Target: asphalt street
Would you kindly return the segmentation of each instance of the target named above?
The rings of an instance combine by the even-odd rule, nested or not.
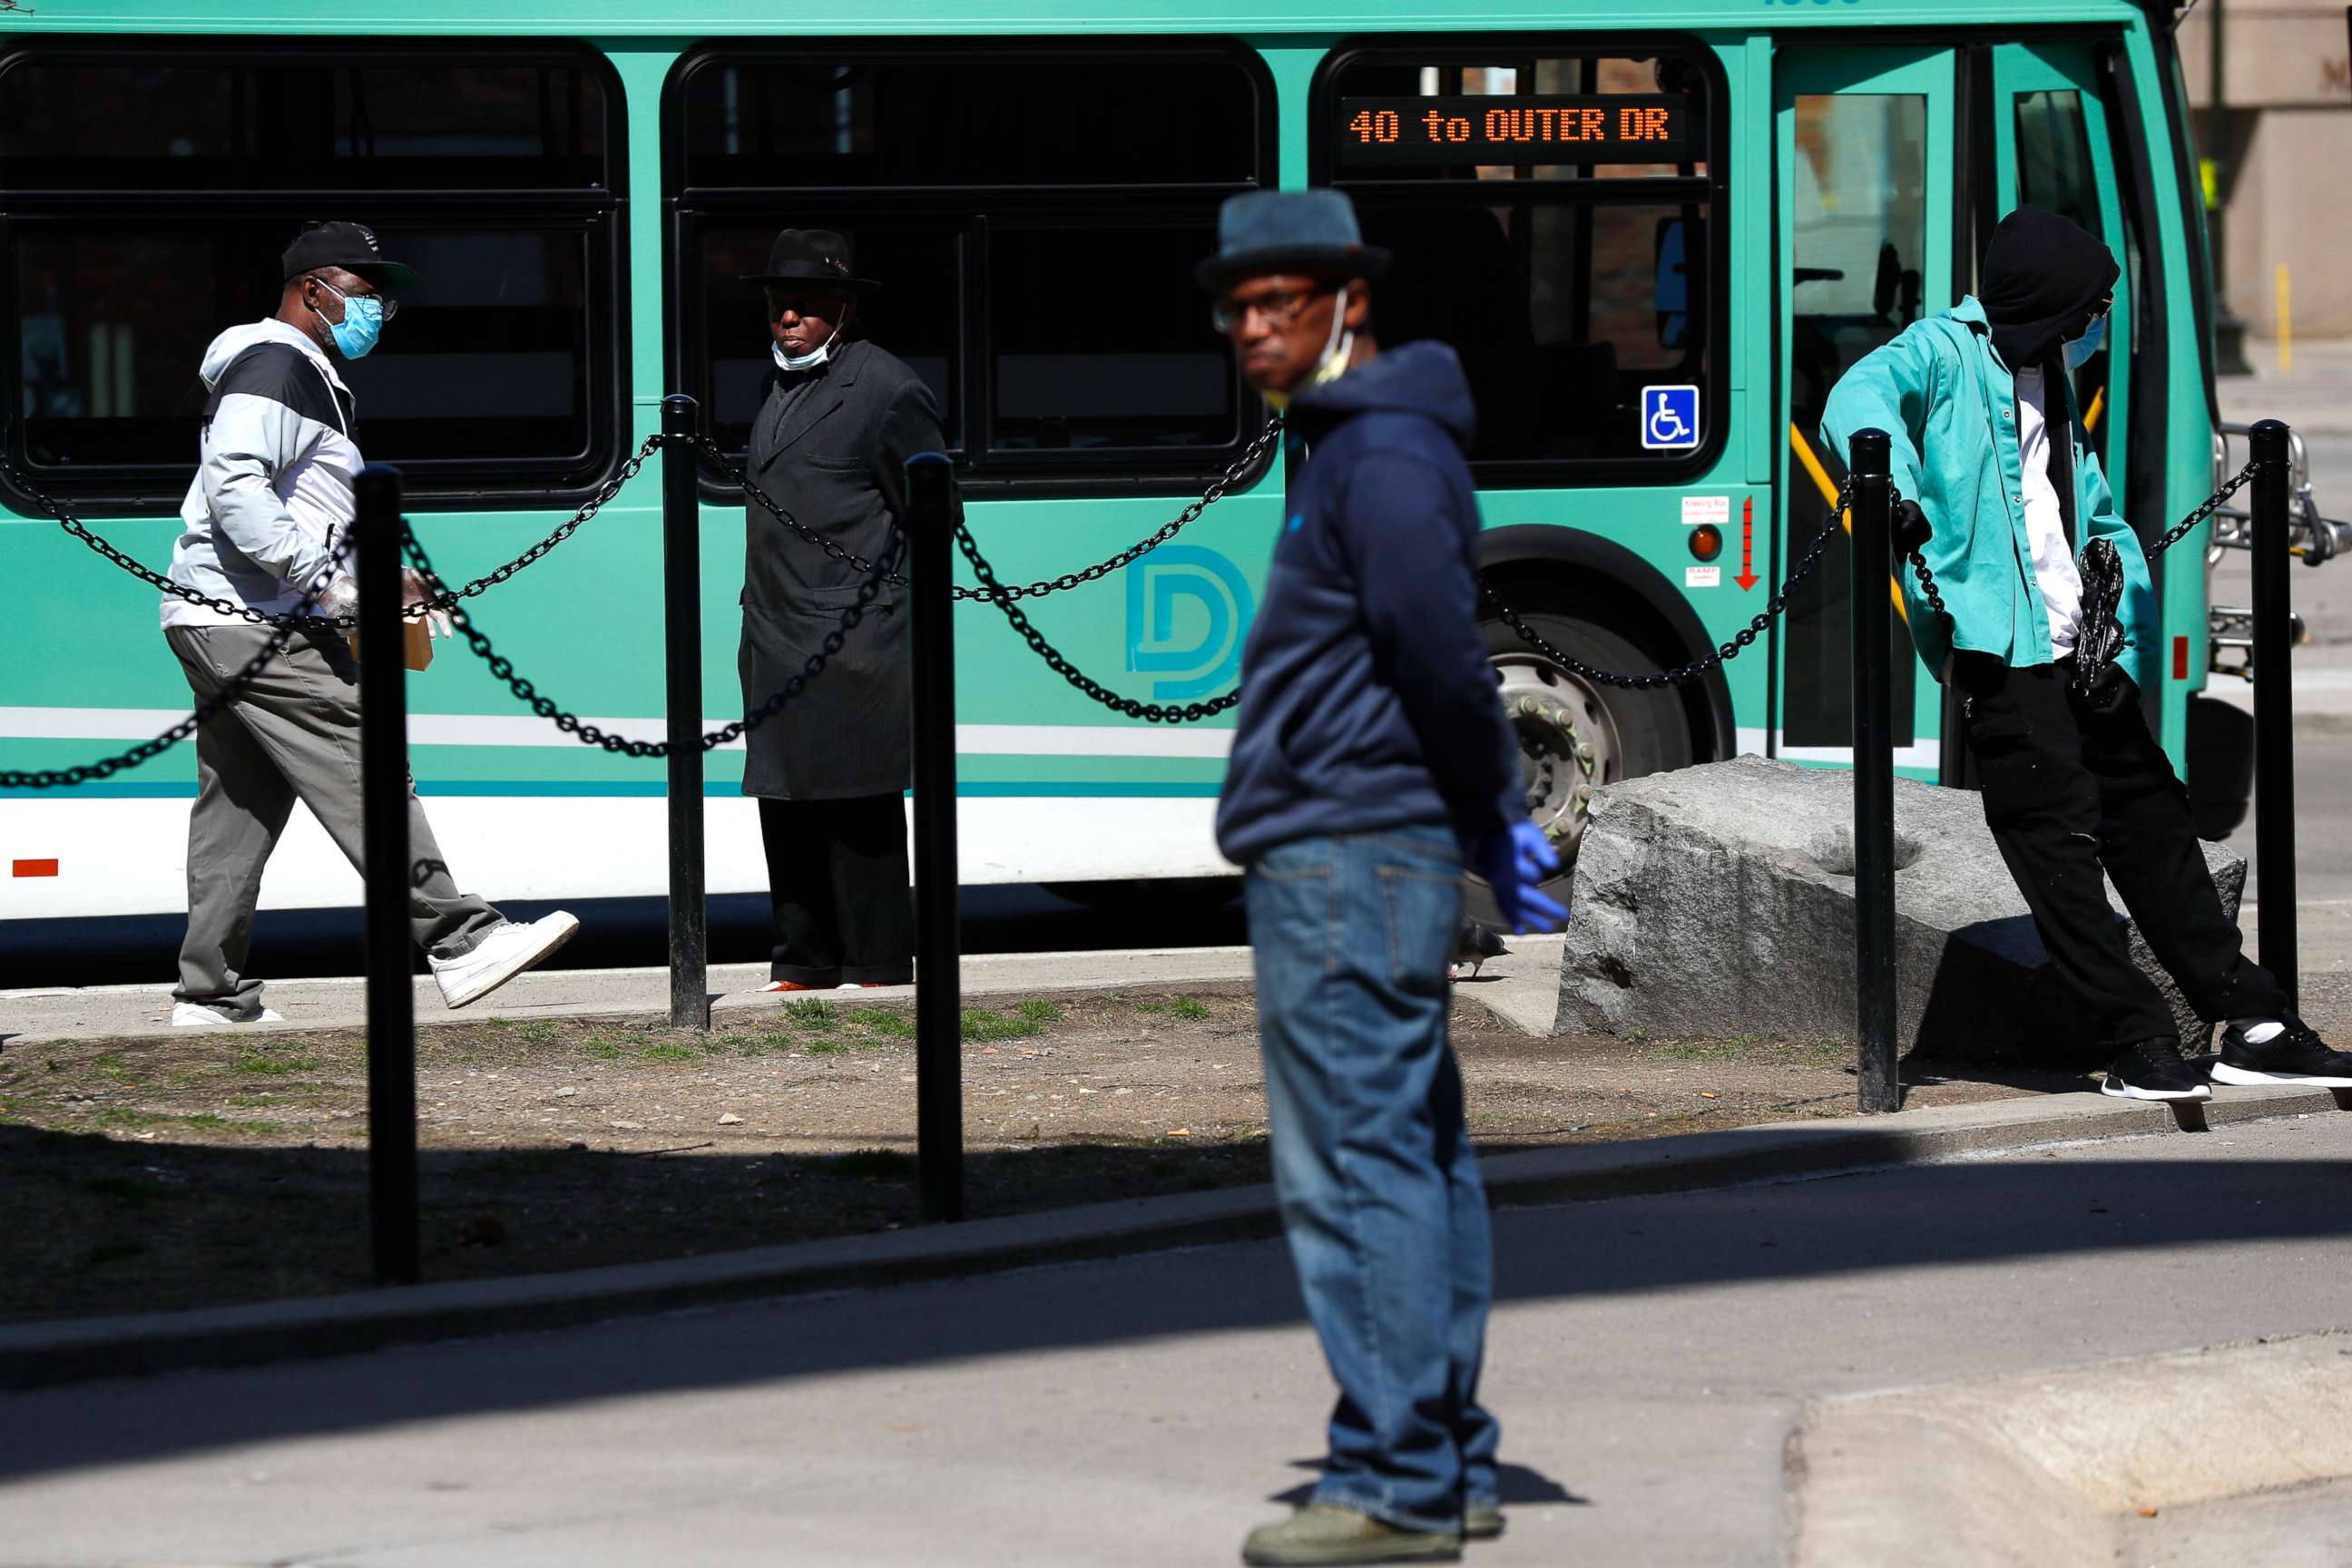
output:
[[[1250,1524],[1277,1515],[1311,1481],[1330,1390],[1279,1243],[1233,1245],[235,1373],[190,1374],[11,1395],[0,1409],[0,1565],[273,1564],[374,1568],[601,1568],[606,1564],[1225,1564]],[[1813,1398],[1972,1381],[2342,1327],[2352,1200],[2352,1113],[2046,1149],[1841,1178],[1505,1212],[1496,1217],[1499,1285],[1484,1395],[1504,1423],[1508,1534],[1470,1555],[1490,1568],[1570,1563],[1736,1568],[1780,1561],[1787,1438]]]

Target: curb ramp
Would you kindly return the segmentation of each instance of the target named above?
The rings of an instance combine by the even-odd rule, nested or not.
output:
[[[1813,1405],[1788,1444],[1787,1563],[1794,1568],[2102,1568],[2149,1561],[2168,1512],[2352,1477],[2352,1334],[2328,1333],[1941,1387],[1824,1400]]]

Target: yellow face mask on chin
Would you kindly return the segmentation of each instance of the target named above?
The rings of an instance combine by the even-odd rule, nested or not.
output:
[[[1279,393],[1269,391],[1262,395],[1277,414],[1285,412],[1294,397],[1328,384],[1347,373],[1352,353],[1352,333],[1345,326],[1348,297],[1344,286],[1338,295],[1334,309],[1332,329],[1316,369],[1304,381],[1288,392]]]

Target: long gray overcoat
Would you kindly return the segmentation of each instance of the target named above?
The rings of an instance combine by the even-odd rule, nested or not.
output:
[[[945,449],[939,410],[929,388],[902,361],[862,340],[851,340],[796,398],[797,376],[784,375],[772,390],[753,426],[746,469],[754,485],[811,529],[869,563],[879,560],[905,510],[903,464],[917,453]],[[773,799],[816,800],[899,794],[910,782],[910,703],[906,590],[887,584],[818,679],[749,737],[743,794]],[[860,578],[855,568],[824,553],[760,506],[747,500],[747,552],[739,669],[747,712],[755,709],[803,667],[856,598]]]

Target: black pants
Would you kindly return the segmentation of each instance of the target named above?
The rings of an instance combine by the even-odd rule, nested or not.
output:
[[[914,926],[902,796],[890,795],[814,801],[759,800],[760,818],[769,876],[776,942],[772,955],[771,979],[815,987],[870,984],[906,984],[913,980]]]
[[[1969,746],[1979,770],[1985,816],[2014,880],[2028,903],[2056,974],[2103,1046],[2116,1048],[2178,1032],[2173,1016],[2159,993],[2132,962],[2124,927],[2114,917],[2102,883],[2103,865],[2154,953],[2205,1020],[2284,1017],[2292,1005],[2273,977],[2242,953],[2240,932],[2222,910],[2192,826],[2187,794],[2135,702],[2110,717],[2084,711],[2068,695],[2073,661],[2011,669],[1981,656],[1961,654],[1952,676],[1963,694]]]

